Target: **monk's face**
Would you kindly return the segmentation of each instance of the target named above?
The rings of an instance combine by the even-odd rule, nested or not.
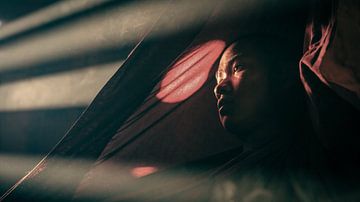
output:
[[[246,134],[252,130],[256,129],[271,121],[275,100],[271,97],[276,96],[271,93],[270,87],[273,79],[270,71],[273,65],[267,58],[266,54],[262,50],[255,46],[250,42],[237,42],[229,46],[222,55],[216,76],[217,84],[214,90],[217,100],[218,111],[222,125],[231,132],[237,133],[241,135]]]

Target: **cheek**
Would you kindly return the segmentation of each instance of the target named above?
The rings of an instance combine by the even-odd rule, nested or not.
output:
[[[235,94],[239,88],[243,85],[244,81],[246,86],[246,82],[247,78],[246,80],[247,74],[248,76],[247,70],[243,70],[245,71],[242,71],[233,76],[232,79],[231,79]]]
[[[266,106],[268,98],[267,93],[267,80],[265,75],[259,73],[247,71],[241,75],[233,82],[234,86],[234,90],[235,106],[234,105],[235,112],[240,119],[244,118],[248,118],[257,114],[255,113],[261,112]]]

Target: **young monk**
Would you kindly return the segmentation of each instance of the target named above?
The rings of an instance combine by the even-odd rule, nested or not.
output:
[[[270,36],[250,36],[243,37],[229,46],[222,55],[216,76],[217,84],[214,90],[216,97],[220,120],[225,129],[237,135],[242,141],[244,145],[244,152],[230,162],[221,170],[215,188],[221,190],[232,189],[227,193],[219,191],[214,197],[214,201],[246,201],[250,198],[268,201],[309,200],[327,197],[326,188],[319,181],[325,171],[324,167],[326,159],[322,151],[322,147],[313,131],[305,97],[305,92],[299,78],[297,51],[291,45],[276,37]]]

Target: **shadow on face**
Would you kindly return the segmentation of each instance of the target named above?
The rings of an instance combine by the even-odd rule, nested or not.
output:
[[[283,128],[290,127],[292,118],[296,110],[298,103],[294,100],[296,96],[303,96],[297,69],[296,51],[287,46],[281,45],[284,43],[274,38],[269,38],[265,37],[259,38],[245,38],[233,43],[226,49],[221,58],[216,76],[217,84],[214,90],[218,103],[218,108],[220,120],[223,126],[231,132],[235,133],[246,141],[259,141],[258,139],[264,140],[271,137],[258,136],[252,134],[257,133],[263,134],[264,131],[278,131]]]

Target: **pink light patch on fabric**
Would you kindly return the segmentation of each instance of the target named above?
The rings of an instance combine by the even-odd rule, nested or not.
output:
[[[149,166],[146,166],[142,167],[136,167],[131,170],[132,177],[133,176],[137,178],[143,177],[151,174],[157,171],[158,169],[155,167]]]
[[[183,101],[188,98],[201,88],[208,78],[209,73],[213,65],[219,57],[225,47],[225,42],[220,40],[213,40],[200,45],[196,48],[186,54],[182,57],[172,66],[171,70],[167,73],[162,81],[160,91],[156,94],[157,98],[163,102],[170,103],[175,103]]]

